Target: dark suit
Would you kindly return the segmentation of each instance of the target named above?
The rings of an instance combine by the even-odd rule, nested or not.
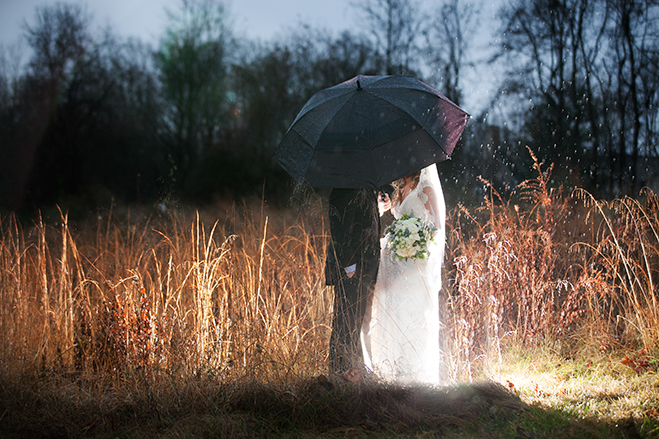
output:
[[[330,366],[333,371],[339,372],[356,365],[356,361],[361,358],[360,340],[359,336],[366,308],[374,287],[377,275],[380,253],[380,228],[377,198],[375,191],[364,189],[332,189],[329,199],[329,213],[331,238],[326,265],[326,284],[335,286],[334,313],[330,343]],[[356,264],[355,274],[349,278],[344,269]]]

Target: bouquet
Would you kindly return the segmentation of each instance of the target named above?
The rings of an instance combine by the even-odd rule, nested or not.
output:
[[[396,259],[401,260],[410,258],[415,259],[424,259],[429,254],[428,247],[429,243],[433,241],[436,228],[432,223],[426,222],[412,215],[405,214],[401,218],[394,221],[388,228],[386,232],[386,249],[391,255],[392,260]]]

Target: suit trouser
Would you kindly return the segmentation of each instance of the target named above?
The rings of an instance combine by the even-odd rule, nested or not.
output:
[[[351,278],[343,275],[334,288],[334,315],[332,323],[329,358],[331,371],[340,372],[352,367],[357,367],[363,364],[361,352],[360,333],[367,305],[373,292],[377,269],[364,270],[363,276],[356,275]]]

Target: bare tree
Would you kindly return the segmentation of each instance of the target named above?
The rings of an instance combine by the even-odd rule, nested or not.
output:
[[[373,46],[367,38],[344,31],[337,39],[327,39],[323,45],[325,47],[324,56],[319,58],[315,65],[315,70],[320,74],[322,87],[328,87],[351,78],[359,74],[376,74],[383,60],[379,58]]]
[[[572,81],[576,84],[579,80],[577,75],[583,75],[583,95],[573,95],[572,99],[576,102],[580,101],[584,108],[584,113],[588,122],[586,128],[591,134],[585,138],[590,140],[591,153],[589,159],[585,158],[584,169],[589,178],[590,187],[595,190],[602,179],[600,175],[601,171],[599,165],[604,147],[607,143],[606,136],[602,135],[602,120],[606,115],[602,108],[603,97],[597,93],[597,86],[602,84],[601,62],[608,19],[608,9],[601,7],[600,2],[591,0],[580,0],[577,14],[576,25],[573,29],[572,41],[573,53],[573,66],[581,65],[580,69],[574,69],[572,73]],[[592,13],[596,10],[600,11],[599,15]],[[578,88],[573,88],[575,94]]]
[[[613,61],[616,67],[617,77],[617,98],[616,107],[618,111],[618,154],[620,161],[620,169],[618,181],[621,188],[629,187],[633,194],[638,188],[637,174],[638,162],[643,134],[653,137],[647,130],[652,122],[643,117],[651,112],[656,89],[644,87],[658,73],[653,56],[659,49],[657,18],[659,11],[659,2],[652,0],[610,0],[606,3],[611,12],[610,31],[611,43],[613,47]],[[647,123],[645,132],[643,128],[643,120]]]
[[[29,189],[33,198],[38,198],[40,191],[54,193],[60,186],[49,172],[67,159],[66,154],[51,145],[45,146],[57,122],[57,106],[67,100],[65,92],[69,82],[75,77],[77,68],[90,48],[92,42],[89,30],[91,18],[82,6],[63,3],[56,3],[48,6],[36,7],[34,26],[24,25],[26,40],[33,53],[27,72],[14,80],[9,90],[12,101],[3,125],[5,131],[3,143],[4,155],[11,164],[6,173],[13,184],[4,196],[6,204],[12,208],[21,208]],[[37,179],[48,183],[37,192]],[[60,162],[50,160],[51,156],[59,158]]]
[[[461,81],[463,73],[463,69],[471,63],[470,56],[474,37],[478,29],[482,4],[461,2],[457,0],[444,0],[437,8],[434,14],[435,19],[431,20],[425,33],[426,37],[426,50],[429,55],[428,59],[431,70],[431,81],[440,84],[440,91],[459,106],[462,99],[462,92]]]
[[[46,77],[55,81],[62,81],[70,74],[76,63],[88,50],[91,42],[91,36],[89,32],[89,26],[91,22],[91,17],[82,6],[77,4],[57,3],[52,6],[37,7],[35,17],[36,24],[32,26],[25,25],[28,43],[34,51],[35,55],[30,65],[35,74]]]
[[[523,127],[530,143],[543,160],[548,160],[560,166],[556,170],[573,185],[581,185],[584,179],[593,180],[607,177],[597,175],[602,123],[607,106],[603,104],[603,92],[608,72],[603,66],[606,50],[605,33],[608,17],[603,0],[516,0],[501,11],[505,21],[500,56],[504,56],[508,67],[505,91],[509,96],[516,96],[526,103],[527,110]]]
[[[421,35],[422,23],[419,7],[414,0],[366,0],[351,2],[352,7],[360,11],[364,26],[373,38],[377,49],[382,55],[385,61],[383,74],[403,74],[413,72],[417,66],[415,62],[415,56],[418,52],[419,40]]]
[[[0,99],[1,101],[0,106],[5,105],[9,105],[15,94],[21,75],[23,60],[23,41],[18,41],[7,46],[0,44]]]

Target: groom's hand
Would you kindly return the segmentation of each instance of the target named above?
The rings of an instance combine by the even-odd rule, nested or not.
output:
[[[378,195],[378,205],[379,215],[381,216],[387,211],[391,208],[391,200],[388,193],[384,192],[383,196],[383,192],[379,192]]]
[[[354,275],[356,271],[356,264],[354,264],[348,267],[345,267],[345,271],[348,278],[352,278]]]

